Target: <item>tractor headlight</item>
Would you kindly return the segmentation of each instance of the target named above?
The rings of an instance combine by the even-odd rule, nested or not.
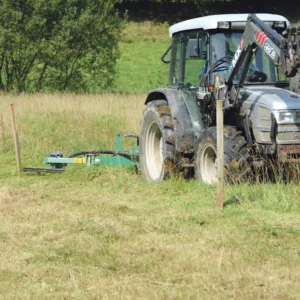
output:
[[[288,112],[289,111],[285,112],[280,112],[279,119],[281,121],[289,122],[293,121],[293,112]]]

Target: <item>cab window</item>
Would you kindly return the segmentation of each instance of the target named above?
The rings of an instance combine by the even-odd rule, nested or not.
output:
[[[179,33],[173,35],[171,50],[170,76],[169,79],[169,86],[180,87],[189,89],[198,87],[199,83],[199,76],[205,73],[207,52],[206,41],[206,35],[204,32],[195,31],[191,32]],[[199,41],[200,51],[199,56],[191,56],[188,48],[190,40],[195,40]]]

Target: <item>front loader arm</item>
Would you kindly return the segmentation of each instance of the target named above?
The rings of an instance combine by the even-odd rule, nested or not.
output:
[[[284,33],[287,37],[286,38],[276,32],[269,26],[263,22],[254,14],[248,16],[248,18],[246,26],[241,40],[237,50],[232,60],[231,68],[226,85],[229,91],[233,88],[233,80],[241,68],[241,75],[237,86],[238,90],[243,86],[250,64],[255,55],[258,48],[261,48],[267,55],[271,62],[278,67],[279,71],[288,77],[295,77],[297,74],[297,80],[300,81],[296,69],[300,67],[298,27],[294,25],[289,26]]]

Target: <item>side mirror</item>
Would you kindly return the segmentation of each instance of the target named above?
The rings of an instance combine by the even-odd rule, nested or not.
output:
[[[202,50],[202,43],[201,39],[197,39],[199,38],[195,39],[189,39],[188,44],[188,54],[190,58],[201,58],[202,53],[201,48]]]
[[[170,46],[169,47],[163,55],[161,59],[164,63],[170,63],[171,59],[171,53],[172,45]]]

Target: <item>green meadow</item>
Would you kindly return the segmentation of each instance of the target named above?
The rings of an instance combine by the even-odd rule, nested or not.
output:
[[[81,150],[96,149],[112,149],[116,132],[138,132],[147,91],[167,82],[168,66],[160,62],[160,58],[169,45],[168,26],[147,23],[130,23],[124,30],[120,44],[122,54],[117,66],[118,75],[111,93],[101,94],[1,94],[0,127],[0,262],[0,299],[299,299],[300,279],[300,186],[295,183],[286,184],[278,183],[229,185],[225,187],[225,203],[223,212],[215,209],[216,187],[192,180],[174,179],[156,185],[143,182],[141,177],[134,169],[117,167],[70,165],[63,174],[17,174],[11,125],[10,104],[14,102],[19,132],[22,166],[43,167],[43,157],[53,151],[63,151],[65,156]]]

